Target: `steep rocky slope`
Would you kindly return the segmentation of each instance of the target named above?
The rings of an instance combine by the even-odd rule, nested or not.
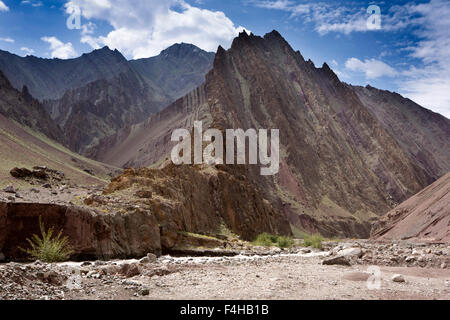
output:
[[[327,236],[351,236],[368,237],[370,232],[370,222],[434,181],[437,174],[450,169],[450,163],[443,157],[427,153],[423,162],[415,153],[413,145],[418,138],[409,141],[405,138],[395,139],[392,134],[361,99],[353,88],[340,82],[328,65],[317,69],[311,61],[305,61],[299,52],[295,52],[278,32],[274,31],[263,38],[243,33],[235,39],[230,50],[219,49],[216,55],[213,70],[207,74],[205,83],[161,112],[142,123],[122,130],[117,134],[102,141],[99,148],[89,151],[97,159],[119,166],[149,166],[165,160],[171,148],[170,137],[175,128],[192,128],[193,119],[202,120],[204,128],[211,127],[220,129],[235,128],[280,128],[281,164],[279,175],[272,178],[264,178],[259,175],[259,167],[248,166],[245,175],[261,189],[267,199],[288,217],[295,231],[320,232]],[[438,122],[437,139],[443,140],[441,146],[443,154],[450,153],[449,120],[439,116],[425,117],[426,127],[431,128]],[[427,137],[432,140],[435,133],[431,130]],[[394,121],[404,122],[400,117]]]
[[[29,186],[28,182],[11,177],[10,170],[16,167],[30,169],[36,166],[44,166],[64,173],[65,177],[72,183],[79,185],[95,185],[107,183],[111,175],[115,175],[118,171],[117,168],[99,163],[76,154],[44,135],[9,119],[0,114],[0,188],[4,188],[8,185],[12,184],[16,187]]]
[[[85,149],[97,143],[99,139],[113,134],[119,129],[134,123],[140,122],[144,118],[158,111],[171,100],[157,89],[149,87],[142,77],[135,73],[130,67],[112,79],[94,81],[83,87],[67,91],[61,99],[44,101],[44,104],[52,117],[63,129],[69,148],[79,153],[83,153]]]
[[[372,234],[373,238],[381,240],[391,240],[408,239],[447,242],[450,242],[450,172],[443,177],[406,201],[387,214],[374,228]]]
[[[373,114],[382,125],[385,130],[392,136],[409,155],[417,163],[431,176],[436,180],[450,171],[450,155],[449,148],[450,126],[450,120],[441,115],[424,108],[396,93],[383,90],[379,90],[370,86],[364,87],[353,87],[361,101]]]
[[[42,105],[30,95],[28,88],[24,86],[21,93],[12,86],[6,77],[0,71],[0,114],[6,117],[43,134],[56,141],[64,143],[64,136],[62,131],[59,126],[57,126],[47,113]]]

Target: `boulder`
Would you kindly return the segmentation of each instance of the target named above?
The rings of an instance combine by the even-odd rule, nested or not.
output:
[[[325,265],[338,265],[347,266],[351,266],[350,262],[349,261],[346,257],[342,256],[336,256],[338,257],[334,257],[324,260],[322,264]]]
[[[24,178],[28,177],[32,175],[32,171],[29,170],[25,168],[16,168],[18,167],[14,168],[10,171],[11,176],[12,176],[15,178]]]
[[[13,187],[15,186],[10,185],[8,186],[4,189],[4,192],[9,193],[15,194],[18,191]]]

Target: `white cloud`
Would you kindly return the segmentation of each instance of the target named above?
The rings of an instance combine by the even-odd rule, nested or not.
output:
[[[411,6],[409,9],[412,14],[417,14],[421,17],[414,22],[422,27],[416,32],[421,40],[415,45],[407,47],[412,57],[419,59],[423,62],[423,67],[418,68],[412,67],[404,73],[406,80],[402,80],[400,87],[400,93],[410,98],[421,105],[440,113],[450,118],[450,19],[444,17],[450,17],[450,7],[447,0],[433,0],[428,3]]]
[[[104,45],[117,49],[126,55],[133,58],[142,58],[156,55],[169,46],[178,42],[188,42],[208,51],[215,51],[219,45],[226,47],[230,45],[233,38],[245,28],[235,26],[231,20],[222,12],[215,12],[191,6],[182,0],[170,0],[166,1],[154,0],[136,0],[132,1],[110,0],[71,0],[65,6],[79,6],[85,19],[97,19],[107,21],[114,29],[109,34],[102,36],[96,36],[89,34],[82,34],[81,42],[89,44],[94,48]]]
[[[9,7],[7,6],[6,5],[3,1],[0,0],[0,12],[3,12],[1,11],[5,12],[9,11]]]
[[[10,43],[14,43],[15,41],[15,40],[9,37],[5,37],[7,38],[0,38],[0,41],[2,41]]]
[[[359,72],[363,72],[367,79],[373,79],[378,78],[383,76],[387,76],[392,77],[398,75],[397,71],[385,63],[379,60],[373,59],[368,60],[367,58],[364,62],[356,58],[351,58],[347,60],[345,65],[348,70]]]
[[[50,44],[51,56],[53,58],[66,59],[73,58],[77,56],[77,54],[75,50],[70,42],[66,43],[64,43],[55,37],[42,37],[41,40],[46,42]]]
[[[250,0],[247,2],[257,7],[285,11],[290,13],[290,18],[301,18],[304,23],[313,23],[315,31],[322,35],[324,35],[332,32],[348,34],[355,32],[365,32],[372,31],[375,29],[368,29],[367,22],[370,16],[367,12],[368,5],[363,4],[359,5],[351,3],[347,6],[339,3],[323,2],[316,2],[312,1],[299,4],[293,1],[287,0]],[[390,31],[400,29],[407,25],[409,18],[405,13],[404,7],[394,6],[392,10],[382,14],[382,22],[381,29],[376,30]]]
[[[35,53],[36,52],[32,49],[25,47],[21,47],[20,50],[25,52],[26,55],[31,55]]]

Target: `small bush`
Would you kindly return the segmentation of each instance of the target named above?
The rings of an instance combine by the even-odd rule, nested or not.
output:
[[[309,235],[304,237],[304,245],[307,247],[311,247],[319,249],[322,249],[322,241],[324,240],[321,235],[315,234],[317,235]]]
[[[253,244],[257,246],[262,246],[266,247],[277,246],[280,248],[289,248],[293,246],[294,242],[290,237],[282,236],[271,235],[267,233],[265,233],[258,235],[258,237],[254,240]]]
[[[294,244],[294,240],[292,238],[284,236],[280,236],[277,240],[277,246],[280,248],[291,248]]]
[[[29,254],[31,258],[43,261],[49,263],[60,262],[67,261],[73,253],[73,249],[69,246],[67,237],[62,237],[62,232],[61,230],[57,236],[53,236],[55,230],[51,228],[46,232],[40,216],[39,220],[39,224],[41,233],[41,239],[37,234],[33,235],[31,239],[27,239],[27,241],[30,245],[31,249],[25,249],[19,248],[19,249]]]

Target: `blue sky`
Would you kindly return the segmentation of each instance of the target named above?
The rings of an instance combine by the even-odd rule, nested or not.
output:
[[[246,29],[258,35],[277,29],[296,50],[300,50],[304,57],[313,60],[318,67],[327,62],[343,81],[354,84],[371,86],[398,92],[429,108],[450,118],[450,0],[386,1],[234,0],[6,0],[0,0],[0,48],[23,56],[30,54],[47,58],[72,58],[106,45],[119,50],[129,59],[153,56],[173,43],[182,42],[192,43],[208,51],[215,51],[218,45],[228,47],[239,31]],[[367,10],[370,4],[378,6],[381,12],[381,24],[379,29],[367,28],[367,20],[371,17]],[[79,11],[80,25],[76,24],[77,18]],[[68,18],[72,28],[67,27]]]

